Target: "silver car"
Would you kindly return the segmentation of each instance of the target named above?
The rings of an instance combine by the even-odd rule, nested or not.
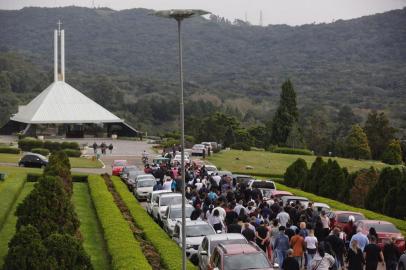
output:
[[[165,213],[167,208],[169,205],[180,204],[182,203],[182,194],[178,193],[171,193],[167,194],[163,194],[157,197],[155,201],[156,202],[153,206],[152,211],[152,215],[155,220],[161,225],[162,225],[161,220],[161,216]]]
[[[217,234],[209,235],[205,236],[200,246],[199,246],[197,255],[198,259],[198,265],[199,269],[208,269],[208,263],[209,265],[211,255],[214,249],[220,244],[245,244],[249,242],[246,239],[242,234],[236,233],[229,233],[227,234]]]
[[[155,190],[157,191],[152,191],[147,198],[147,202],[146,207],[148,214],[152,215],[152,210],[155,203],[156,205],[156,202],[155,201],[158,196],[165,193],[172,193],[172,191],[168,190]]]
[[[166,212],[162,217],[162,222],[164,230],[170,235],[168,236],[172,236],[176,225],[177,221],[181,221],[182,217],[182,205],[180,204],[178,205],[172,205],[167,208]],[[185,205],[186,221],[190,221],[190,217],[194,209],[193,205],[187,204]]]

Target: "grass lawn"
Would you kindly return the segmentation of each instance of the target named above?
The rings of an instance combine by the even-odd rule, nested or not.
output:
[[[0,205],[0,230],[1,230],[9,213],[21,191],[23,188],[25,181],[25,175],[20,173],[10,173],[4,182],[0,184],[0,200],[1,198]]]
[[[80,230],[84,239],[84,248],[91,258],[91,261],[94,269],[111,269],[105,241],[104,239],[102,230],[97,218],[93,204],[91,200],[87,183],[74,183],[72,200],[75,206],[75,210],[80,220]]]
[[[70,159],[71,167],[74,168],[101,168],[102,164],[98,161],[85,158],[68,158]],[[10,154],[0,153],[0,163],[16,163],[20,160],[21,156],[20,154]]]
[[[18,205],[22,202],[25,197],[32,191],[34,184],[35,183],[26,183],[17,199],[13,205],[9,214],[6,218],[4,225],[0,231],[0,269],[1,269],[4,262],[4,258],[6,255],[8,251],[8,243],[14,235],[15,233],[16,228],[17,218],[14,214]]]
[[[299,158],[304,159],[307,163],[309,168],[317,156],[294,155],[274,153],[263,151],[250,151],[230,150],[228,151],[222,151],[209,157],[208,160],[223,170],[227,170],[240,173],[253,174],[259,173],[259,174],[282,175],[285,173],[287,167]],[[334,158],[342,167],[346,167],[350,172],[360,170],[358,169],[367,168],[374,166],[377,170],[390,165],[377,161],[364,161],[341,158]],[[247,165],[252,166],[254,169],[245,169]],[[329,159],[325,156],[325,160]]]

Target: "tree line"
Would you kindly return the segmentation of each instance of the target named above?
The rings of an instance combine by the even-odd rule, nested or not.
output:
[[[379,171],[372,167],[368,169],[363,169],[353,173],[349,173],[347,169],[341,167],[336,160],[328,159],[327,163],[321,157],[317,157],[309,169],[305,160],[299,158],[292,164],[287,169],[284,175],[284,183],[288,186],[301,189],[318,195],[350,204],[354,206],[363,208],[397,218],[406,219],[406,170],[397,168],[386,167]]]

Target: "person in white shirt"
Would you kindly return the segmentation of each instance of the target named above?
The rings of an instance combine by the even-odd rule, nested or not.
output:
[[[172,179],[171,178],[167,178],[165,182],[163,184],[163,188],[161,189],[166,190],[171,190],[172,183]]]
[[[238,216],[240,213],[241,209],[242,209],[244,208],[246,210],[245,207],[243,206],[243,202],[241,199],[236,205],[234,208],[234,212],[236,212]],[[248,211],[246,211],[244,211],[246,212]]]
[[[224,221],[226,216],[226,212],[224,208],[223,208],[219,205],[213,209],[213,211],[216,210],[218,210],[221,220]]]
[[[198,191],[202,188],[203,184],[201,183],[199,177],[197,180],[196,178],[195,188],[196,186],[196,191]]]
[[[221,176],[219,176],[216,172],[216,175],[212,176],[212,179],[216,182],[217,186],[220,186]]]
[[[289,222],[290,218],[289,214],[286,212],[285,211],[283,207],[282,210],[279,214],[278,212],[276,219],[277,218],[281,226],[287,227],[286,226],[286,224]]]

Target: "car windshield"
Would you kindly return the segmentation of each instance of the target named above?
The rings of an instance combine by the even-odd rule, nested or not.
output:
[[[354,216],[356,222],[357,221],[365,219],[364,216],[360,215],[361,214],[346,213],[344,214],[339,214],[337,218],[337,221],[340,223],[347,223],[349,219],[350,214],[351,215]]]
[[[260,189],[262,193],[263,197],[265,197],[270,198],[272,195],[272,190],[266,189]]]
[[[205,167],[207,171],[216,171],[217,169],[215,168],[217,167],[207,166]]]
[[[251,269],[256,269],[271,268],[270,264],[266,258],[263,253],[257,253],[255,254],[240,254],[229,256],[225,256],[224,263],[224,269],[240,270]]]
[[[114,164],[114,166],[125,166],[126,164],[126,162],[124,161],[115,161]]]
[[[227,240],[211,241],[210,244],[210,254],[212,253],[216,246],[217,247],[220,243],[223,244],[246,244],[247,242],[247,240],[243,239],[229,239],[231,240]]]
[[[155,180],[141,180],[143,181],[138,181],[137,183],[137,187],[141,188],[144,187],[153,187],[155,184]]]
[[[288,200],[288,204],[292,204],[297,202],[298,200],[302,206],[303,205],[306,209],[308,207],[309,201],[307,200],[292,199],[290,199],[292,200]]]
[[[192,148],[202,149],[206,147],[205,146],[200,144],[201,145],[196,145]]]
[[[182,216],[181,208],[172,208],[170,212],[170,217],[168,218],[174,219],[181,218]],[[193,210],[193,207],[186,207],[185,211],[186,213],[186,217],[189,218],[190,218],[191,214]]]
[[[400,231],[392,224],[387,224],[374,223],[370,224],[367,224],[366,226],[368,229],[373,227],[379,233],[399,233]]]
[[[271,189],[275,189],[275,186],[273,182],[261,181],[256,181],[252,183],[252,188],[258,188]]]
[[[161,197],[160,202],[160,206],[165,206],[177,204],[181,204],[182,202],[182,196],[169,196],[167,197]]]
[[[208,224],[203,224],[199,225],[191,225],[186,227],[186,237],[196,237],[210,235],[215,234],[215,233],[212,227]]]

